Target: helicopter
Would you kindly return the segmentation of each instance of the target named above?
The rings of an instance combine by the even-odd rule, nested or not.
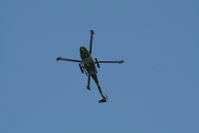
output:
[[[97,101],[100,103],[108,102],[107,101],[107,96],[104,95],[101,88],[100,84],[98,80],[96,65],[98,69],[99,67],[100,69],[100,64],[103,63],[118,63],[120,64],[124,62],[124,60],[114,61],[101,61],[96,58],[93,59],[92,56],[92,48],[93,42],[94,30],[90,30],[90,43],[89,50],[85,47],[84,46],[80,46],[80,55],[81,59],[80,60],[74,59],[65,58],[59,57],[56,58],[56,61],[67,61],[79,63],[79,67],[81,72],[86,75],[88,79],[87,80],[87,89],[90,90],[91,90],[90,85],[91,78],[93,79],[96,84],[100,94],[102,98],[102,99]]]

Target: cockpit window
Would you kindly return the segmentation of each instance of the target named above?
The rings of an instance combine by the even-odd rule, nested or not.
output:
[[[89,57],[89,51],[83,46],[81,46],[80,49],[80,53],[82,58],[86,58]]]

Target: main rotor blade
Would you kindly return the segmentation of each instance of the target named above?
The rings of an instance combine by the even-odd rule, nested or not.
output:
[[[124,62],[124,60],[119,60],[121,61],[98,61],[98,63],[119,63],[120,64]],[[95,63],[97,63],[96,61]]]
[[[90,76],[91,78],[90,73],[88,76],[87,87],[88,90],[91,90],[90,85]]]
[[[57,56],[56,61],[63,60],[61,61],[66,61],[77,62],[81,63],[79,62],[83,62],[81,60],[71,59],[59,57],[58,58]]]
[[[91,55],[92,51],[92,46],[93,40],[94,30],[90,30],[90,35],[91,33],[90,38],[90,47],[89,52]]]

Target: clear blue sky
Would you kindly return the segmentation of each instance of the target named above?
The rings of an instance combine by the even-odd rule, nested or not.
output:
[[[32,1],[22,0],[0,0],[0,58],[0,133],[107,133],[199,133],[199,65],[199,4],[198,0],[125,0],[119,1],[111,0],[107,1],[91,0],[36,0]],[[78,64],[67,62],[55,62],[57,56],[79,59],[79,48],[82,44],[88,47],[90,28],[96,31],[93,48],[93,57],[98,57],[99,60],[112,60],[123,59],[127,62],[123,64],[103,64],[99,70],[99,79],[104,92],[109,96],[109,102],[104,104],[96,103],[100,98],[96,85],[92,82],[92,91],[87,91],[86,86],[87,78],[79,70]]]

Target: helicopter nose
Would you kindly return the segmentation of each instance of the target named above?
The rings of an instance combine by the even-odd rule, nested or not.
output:
[[[80,46],[80,51],[83,51],[84,50],[84,46]]]

